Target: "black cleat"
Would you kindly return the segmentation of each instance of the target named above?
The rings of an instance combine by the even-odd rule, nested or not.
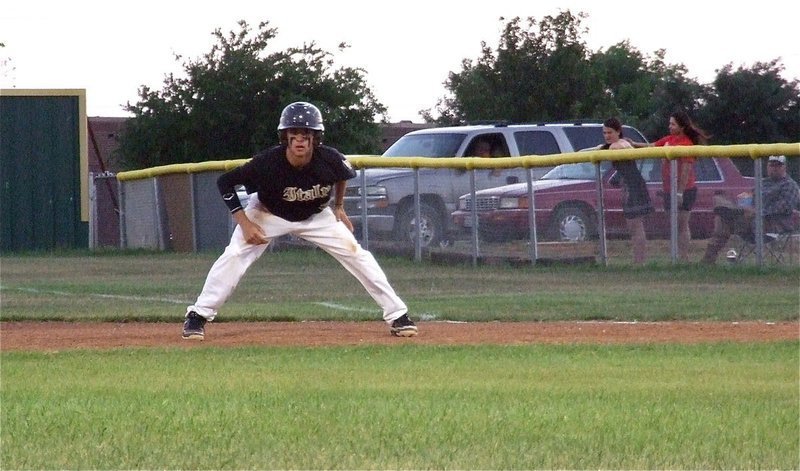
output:
[[[192,340],[204,340],[204,327],[207,321],[205,318],[193,311],[190,311],[186,316],[183,328],[182,338]]]
[[[417,335],[418,330],[415,324],[409,318],[406,313],[393,321],[390,327],[390,331],[392,335],[400,337],[411,337]]]

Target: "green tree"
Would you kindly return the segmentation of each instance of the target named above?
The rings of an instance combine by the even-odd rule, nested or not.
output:
[[[693,117],[697,115],[707,88],[688,76],[686,67],[682,64],[667,64],[664,59],[667,50],[661,49],[655,51],[652,57],[645,55],[630,45],[628,41],[624,41],[594,55],[592,60],[597,74],[603,82],[606,92],[612,100],[613,112],[625,122],[636,126],[648,139],[653,140],[665,135],[670,114],[678,110],[686,111]]]
[[[703,111],[704,120],[709,124],[709,130],[715,135],[715,143],[726,144],[788,142],[796,142],[800,137],[800,86],[797,80],[788,81],[782,77],[783,65],[776,59],[769,62],[758,62],[749,68],[739,67],[735,71],[730,63],[718,71]]]
[[[517,122],[587,117],[606,103],[601,84],[597,79],[589,61],[590,52],[582,38],[584,31],[580,22],[586,15],[582,13],[574,15],[568,9],[555,16],[545,16],[540,22],[530,16],[525,23],[517,16],[505,24],[496,52],[490,49],[484,41],[481,46],[481,56],[474,62],[468,59],[462,60],[462,71],[450,73],[445,85],[450,94],[439,100],[435,109],[422,110],[421,114],[426,121],[444,124],[453,124],[489,120],[507,120]],[[439,116],[434,118],[434,110]]]
[[[600,50],[593,55],[591,61],[598,79],[604,84],[604,91],[608,100],[608,114],[617,116],[624,122],[629,123],[640,120],[650,113],[650,93],[658,79],[648,68],[647,58],[640,52],[631,46],[627,40],[610,47],[604,51]]]
[[[125,106],[133,115],[120,142],[120,154],[125,168],[137,168],[176,163],[244,158],[269,145],[277,143],[277,126],[283,106],[295,101],[309,101],[318,106],[324,115],[326,128],[325,141],[346,153],[375,153],[380,147],[380,132],[375,117],[385,122],[386,107],[378,102],[366,83],[364,70],[359,68],[334,68],[333,55],[312,43],[284,51],[268,53],[266,48],[278,32],[266,22],[261,23],[254,33],[245,21],[239,21],[240,30],[225,35],[218,29],[213,32],[216,42],[205,56],[182,63],[184,76],[165,75],[163,90],[155,91],[144,85],[139,88],[139,102]],[[340,50],[348,46],[341,44]]]
[[[718,71],[711,90],[707,97],[707,102],[702,111],[703,121],[708,124],[708,129],[713,135],[715,144],[773,143],[778,142],[797,142],[800,138],[800,84],[797,79],[787,80],[782,77],[784,68],[779,58],[768,62],[758,62],[748,68],[742,67],[734,70],[732,65],[728,64]],[[751,159],[736,159],[736,164],[745,174],[752,175],[753,163]],[[800,163],[795,159],[789,159],[789,171],[795,179],[800,175]]]
[[[555,16],[545,16],[540,22],[530,17],[525,24],[518,18],[511,19],[504,27],[496,51],[491,50],[483,41],[480,56],[475,62],[468,59],[462,60],[462,72],[451,72],[445,85],[449,93],[436,104],[435,111],[431,109],[420,111],[426,121],[442,124],[460,124],[477,121],[500,120],[515,122],[584,119],[602,120],[610,116],[619,116],[624,122],[638,127],[651,139],[665,134],[669,115],[678,108],[694,113],[700,105],[704,87],[688,77],[685,66],[665,64],[665,50],[657,50],[652,58],[643,54],[626,41],[596,52],[589,51],[582,37],[588,30],[581,25],[586,13],[574,14],[567,10]]]

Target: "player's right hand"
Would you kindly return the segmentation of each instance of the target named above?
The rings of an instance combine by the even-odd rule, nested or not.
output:
[[[244,211],[239,211],[234,214],[239,225],[242,231],[244,240],[250,244],[257,245],[267,243],[268,239],[260,226],[251,221],[244,213]]]
[[[245,239],[248,243],[256,245],[267,243],[267,237],[259,226],[253,223],[249,223],[247,230],[243,228],[244,234]]]

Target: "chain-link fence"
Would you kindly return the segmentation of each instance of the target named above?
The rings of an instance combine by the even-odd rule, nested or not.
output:
[[[92,176],[92,220],[90,226],[92,248],[115,247],[126,249],[138,248],[159,250],[192,251],[216,250],[226,246],[234,225],[227,208],[220,199],[216,186],[216,179],[221,172],[205,172],[189,174],[172,174],[142,179],[119,181],[113,174]]]
[[[108,248],[120,248],[120,221],[119,190],[120,186],[115,174],[110,172],[98,174],[90,174],[89,183],[90,201],[89,224],[89,244],[91,249]]]
[[[354,224],[356,236],[364,247],[377,253],[401,253],[418,259],[454,259],[475,264],[495,260],[523,263],[545,263],[549,261],[607,263],[610,258],[628,263],[632,257],[629,222],[623,213],[624,187],[618,180],[611,161],[573,154],[568,162],[556,165],[542,178],[534,178],[534,168],[516,167],[485,169],[441,168],[360,168],[358,176],[349,182],[345,198],[346,211]],[[141,178],[125,178],[118,182],[119,247],[187,251],[222,250],[227,244],[235,225],[216,188],[216,180],[223,170],[200,170],[194,173],[185,170]],[[714,229],[715,209],[720,198],[736,204],[740,194],[759,190],[760,177],[743,177],[729,158],[705,155],[696,160],[697,192],[690,218],[690,261],[700,261]],[[673,166],[677,161],[660,158],[639,158],[634,160],[644,179],[654,211],[643,218],[647,241],[647,260],[676,261],[676,213],[666,209],[674,206],[676,195],[664,192],[662,181],[662,162]],[[365,172],[383,172],[387,180],[398,172],[413,172],[411,195],[392,203],[390,186],[365,178]],[[104,246],[111,238],[101,234],[114,230],[111,222],[95,229],[95,246]],[[96,194],[105,191],[107,175],[94,178]],[[466,191],[452,182],[466,180]],[[603,151],[602,157],[612,157],[611,151]],[[108,210],[98,210],[98,214],[108,215]]]

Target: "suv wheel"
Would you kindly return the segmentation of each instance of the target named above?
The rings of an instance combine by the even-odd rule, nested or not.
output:
[[[425,203],[420,203],[420,221],[419,228],[422,248],[433,247],[443,243],[445,239],[442,217],[436,209]],[[398,221],[397,234],[400,241],[414,248],[417,235],[417,224],[415,218],[415,212],[412,204],[403,208]]]
[[[588,240],[594,235],[595,230],[593,221],[582,208],[572,205],[568,205],[560,208],[556,211],[552,221],[550,230],[552,238],[557,241],[565,241],[576,242]]]

